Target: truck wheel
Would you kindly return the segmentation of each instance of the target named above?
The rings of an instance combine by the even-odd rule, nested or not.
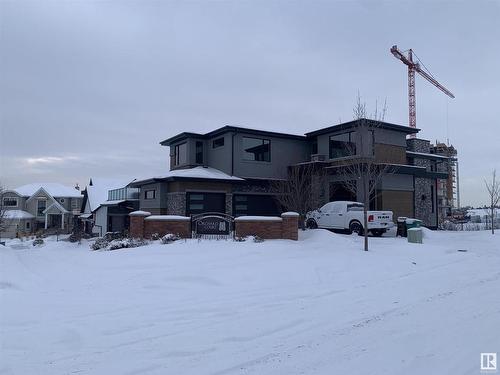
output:
[[[317,229],[318,227],[318,226],[315,220],[313,219],[308,219],[306,223],[306,227],[309,229]]]
[[[371,230],[372,235],[375,237],[381,237],[384,232],[385,234],[385,230],[380,230],[380,229],[378,230]]]
[[[358,221],[352,221],[349,226],[349,230],[351,234],[354,233],[356,233],[361,236],[362,234],[363,236],[363,228],[360,222]]]

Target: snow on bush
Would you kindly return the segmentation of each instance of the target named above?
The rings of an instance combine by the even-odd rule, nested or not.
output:
[[[32,245],[35,246],[42,246],[44,244],[44,240],[41,238],[37,238],[33,241]]]
[[[108,246],[109,242],[106,238],[102,237],[98,238],[97,238],[95,242],[90,245],[90,248],[93,250],[98,250],[106,248]]]
[[[138,239],[133,239],[129,238],[112,240],[108,242],[105,238],[99,238],[90,246],[94,250],[115,250],[125,248],[133,248],[143,246],[147,244],[148,242],[144,240]]]
[[[170,233],[169,233],[160,238],[160,242],[163,244],[167,244],[171,243],[180,239],[180,238],[178,235]]]

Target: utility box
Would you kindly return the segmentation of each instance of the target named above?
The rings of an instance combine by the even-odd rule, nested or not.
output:
[[[415,228],[409,228],[407,231],[407,235],[408,243],[415,243],[422,244],[423,242],[423,233],[422,228],[418,227],[418,228],[413,227]]]
[[[414,228],[420,228],[422,225],[422,220],[411,218],[406,218],[405,223],[406,221],[406,227],[407,229]]]

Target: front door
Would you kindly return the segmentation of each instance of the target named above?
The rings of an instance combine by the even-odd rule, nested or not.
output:
[[[48,217],[49,222],[48,225],[49,228],[61,228],[62,220],[62,215],[58,214],[49,214]]]

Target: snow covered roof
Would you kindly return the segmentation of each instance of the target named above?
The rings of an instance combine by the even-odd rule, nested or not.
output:
[[[28,212],[21,210],[5,210],[3,218],[8,219],[31,219],[36,217]]]
[[[71,187],[57,183],[35,183],[24,185],[14,189],[13,190],[21,196],[30,197],[42,188],[49,194],[53,197],[81,197],[81,193],[73,187]]]
[[[139,183],[157,179],[160,180],[172,178],[184,178],[207,179],[223,180],[236,181],[244,181],[244,179],[237,177],[229,175],[217,169],[209,167],[198,166],[192,168],[184,169],[180,169],[169,171],[166,175],[157,176],[147,179],[136,181],[132,184],[137,185],[135,184]]]
[[[92,178],[92,186],[87,186],[87,193],[88,199],[90,206],[90,211],[95,211],[101,205],[107,201],[108,197],[108,191],[110,190],[122,188],[128,185],[133,179],[130,178],[124,179]]]
[[[106,201],[101,204],[103,206],[112,206],[117,205],[121,203],[126,202],[126,200],[112,200],[110,201]]]

